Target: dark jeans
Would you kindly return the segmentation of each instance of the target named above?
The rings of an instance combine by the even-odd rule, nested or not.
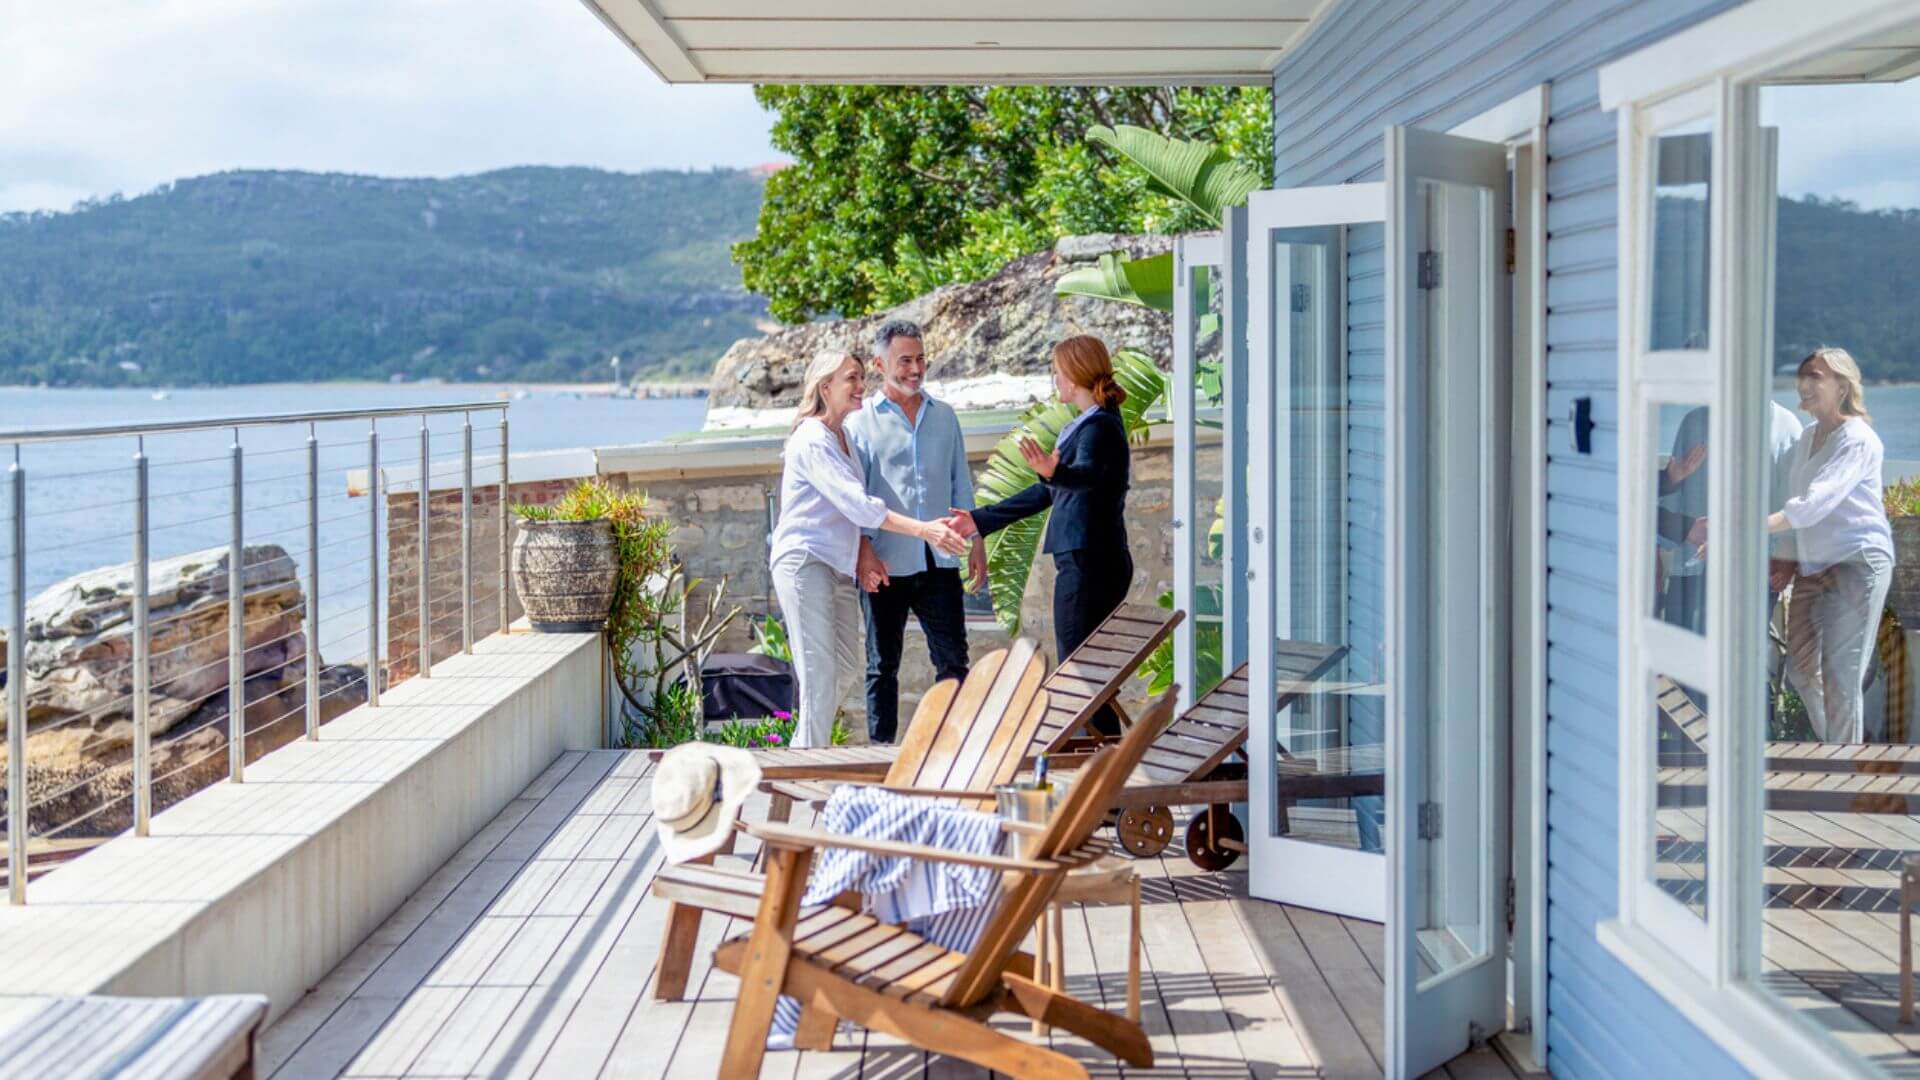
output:
[[[1055,554],[1056,575],[1053,607],[1058,655],[1057,662],[1064,662],[1126,598],[1134,571],[1130,553],[1124,549],[1106,550],[1088,548]],[[1092,728],[1101,734],[1116,735],[1121,732],[1118,717],[1110,707],[1103,707],[1092,718]]]
[[[867,633],[867,709],[869,738],[875,742],[892,742],[896,739],[899,702],[898,674],[903,652],[906,622],[910,612],[917,617],[925,635],[938,680],[965,680],[969,658],[965,632],[964,596],[960,569],[931,567],[919,573],[896,577],[873,593],[862,593]]]

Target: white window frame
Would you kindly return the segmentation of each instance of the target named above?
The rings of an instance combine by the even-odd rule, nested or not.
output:
[[[1599,942],[1742,1064],[1758,1075],[1872,1076],[1872,1068],[1798,1011],[1762,988],[1764,732],[1747,723],[1716,724],[1709,758],[1708,917],[1706,927],[1651,884],[1655,725],[1648,673],[1665,671],[1707,692],[1716,715],[1750,717],[1765,706],[1757,675],[1764,600],[1746,587],[1765,571],[1765,454],[1740,451],[1763,445],[1769,365],[1751,364],[1752,338],[1771,296],[1757,295],[1749,264],[1766,256],[1766,209],[1757,207],[1750,168],[1770,151],[1752,137],[1757,76],[1914,19],[1912,0],[1754,0],[1601,68],[1601,104],[1619,112],[1620,572],[1619,647],[1619,914],[1596,927]],[[1701,351],[1652,353],[1646,349],[1650,227],[1647,149],[1652,133],[1700,115],[1713,123],[1708,347]],[[1708,569],[1705,639],[1651,619],[1653,474],[1658,403],[1709,405],[1710,517],[1720,523]]]

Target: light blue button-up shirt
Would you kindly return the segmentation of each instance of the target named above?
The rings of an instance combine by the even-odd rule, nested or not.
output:
[[[889,509],[919,520],[936,520],[953,508],[973,509],[975,505],[963,434],[955,410],[923,392],[915,420],[910,423],[904,411],[882,392],[847,419],[845,428],[863,470],[867,492],[885,501]],[[922,539],[870,528],[864,531],[891,576],[906,576],[927,569],[928,546]],[[948,568],[959,567],[960,558],[933,551],[934,565]]]

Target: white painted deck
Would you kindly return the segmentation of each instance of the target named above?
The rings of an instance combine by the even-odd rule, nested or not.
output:
[[[602,751],[565,755],[262,1037],[262,1075],[279,1078],[436,1076],[699,1077],[715,1075],[738,983],[706,963],[714,944],[744,927],[708,917],[685,1003],[656,1003],[649,994],[666,906],[647,894],[660,859],[649,820],[649,764],[644,754]],[[1377,1077],[1382,1056],[1381,927],[1246,898],[1244,872],[1203,873],[1175,848],[1138,866],[1146,876],[1144,1022],[1159,1058],[1153,1075],[1201,1077]],[[769,1054],[765,1076],[854,1078],[980,1075],[980,1070],[844,1026],[833,1052]],[[1069,990],[1117,1010],[1123,1002],[1127,913],[1121,906],[1094,906],[1070,911],[1066,924]],[[1513,1075],[1491,1050],[1452,1062],[1446,1074],[1459,1078]],[[1056,1036],[1100,1075],[1119,1075],[1117,1064],[1082,1043]],[[764,800],[755,800],[747,814],[764,815]]]

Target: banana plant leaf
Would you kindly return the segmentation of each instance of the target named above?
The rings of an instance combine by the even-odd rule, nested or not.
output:
[[[1173,310],[1173,261],[1171,252],[1143,258],[1129,261],[1113,253],[1103,254],[1096,265],[1069,272],[1056,281],[1056,295],[1075,295],[1138,305],[1165,312]]]
[[[1043,539],[1049,512],[1044,510],[987,537],[988,587],[997,622],[1013,637],[1020,633],[1022,601]],[[998,441],[976,483],[976,503],[984,505],[1004,500],[1040,480],[1017,450],[1021,437],[1032,437],[1046,452],[1052,452],[1061,429],[1077,414],[1070,406],[1056,401],[1034,405],[1022,417],[1018,426]],[[1146,414],[1164,399],[1169,382],[1149,358],[1136,351],[1123,349],[1112,355],[1116,381],[1128,395],[1119,412],[1133,442],[1144,442],[1150,427]]]
[[[1114,127],[1096,126],[1088,130],[1088,138],[1115,151],[1149,175],[1151,189],[1188,203],[1219,228],[1227,208],[1242,204],[1250,193],[1262,187],[1258,173],[1208,142],[1175,139],[1144,128],[1128,125]]]

